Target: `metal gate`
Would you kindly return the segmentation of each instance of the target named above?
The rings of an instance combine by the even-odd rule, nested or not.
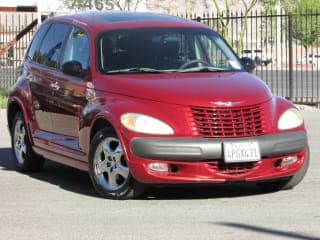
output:
[[[5,88],[9,87],[13,85],[17,79],[21,70],[21,64],[26,50],[36,29],[37,25],[37,16],[35,13],[7,12],[0,12],[0,88]]]
[[[320,59],[319,45],[320,29],[320,13],[311,11],[292,14],[288,14],[283,12],[259,12],[255,11],[246,16],[241,12],[233,12],[225,13],[220,16],[206,14],[201,17],[191,16],[191,18],[208,25],[225,37],[240,57],[247,56],[256,60],[257,66],[255,74],[256,74],[267,83],[274,94],[291,100],[296,103],[319,105],[320,101],[320,86],[319,81]]]
[[[220,16],[206,14],[200,17],[195,14],[185,17],[194,19],[208,25],[226,38],[240,57],[245,56],[253,58],[257,62],[256,74],[268,84],[273,93],[291,100],[296,103],[319,105],[320,101],[320,86],[319,81],[320,59],[319,45],[320,29],[320,13],[316,12],[308,12],[292,14],[287,14],[283,12],[277,13],[271,12],[269,13],[263,12],[253,12],[246,16],[240,12],[232,12],[226,13]],[[0,12],[0,88],[9,87],[16,81],[19,74],[21,63],[26,49],[36,29],[37,15],[34,13],[22,13]]]

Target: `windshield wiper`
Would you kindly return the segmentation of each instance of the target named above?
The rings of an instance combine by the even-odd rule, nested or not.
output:
[[[229,69],[220,68],[207,66],[202,66],[204,67],[196,67],[184,69],[180,69],[176,71],[181,72],[183,73],[186,72],[219,72],[228,71]]]
[[[163,73],[182,72],[180,73],[189,72],[217,72],[228,71],[228,69],[219,68],[215,67],[204,66],[202,67],[196,67],[184,69],[174,69],[162,70],[150,68],[141,68],[137,67],[114,70],[112,70],[105,72],[108,74],[116,74],[135,73]]]
[[[134,68],[129,68],[116,70],[112,70],[105,72],[108,74],[126,73],[164,73],[173,72],[173,70],[162,70],[150,68],[146,68],[132,67]]]

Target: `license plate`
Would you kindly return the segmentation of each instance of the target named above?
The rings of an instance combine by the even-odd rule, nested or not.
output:
[[[252,141],[248,142],[224,142],[223,144],[224,152],[224,156],[225,162],[229,163],[246,162],[258,161],[261,159],[260,150],[258,142]]]

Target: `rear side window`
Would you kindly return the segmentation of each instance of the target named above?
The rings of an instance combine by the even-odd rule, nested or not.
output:
[[[50,26],[50,23],[46,23],[42,25],[36,33],[29,48],[26,58],[30,60],[36,61],[37,57],[38,55],[39,57],[39,50],[41,42],[45,34]]]
[[[75,27],[72,32],[72,33],[69,38],[66,45],[62,63],[61,65],[67,62],[72,61],[77,61],[81,63],[83,71],[84,70],[88,70],[89,54],[89,40],[87,35],[84,30],[81,29],[77,27]]]
[[[59,67],[59,61],[64,43],[70,31],[70,25],[62,23],[54,23],[50,28],[47,33],[43,41],[42,42],[40,49],[40,55],[38,59],[36,60],[41,64],[42,64],[46,65],[50,67],[57,68]]]

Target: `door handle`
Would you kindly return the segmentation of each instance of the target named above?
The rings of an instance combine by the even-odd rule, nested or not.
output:
[[[72,107],[78,109],[82,108],[81,107],[81,105],[73,104],[72,103]]]
[[[59,82],[52,83],[54,82],[50,83],[50,85],[51,89],[55,91],[59,91],[60,87],[61,86],[57,83]]]

